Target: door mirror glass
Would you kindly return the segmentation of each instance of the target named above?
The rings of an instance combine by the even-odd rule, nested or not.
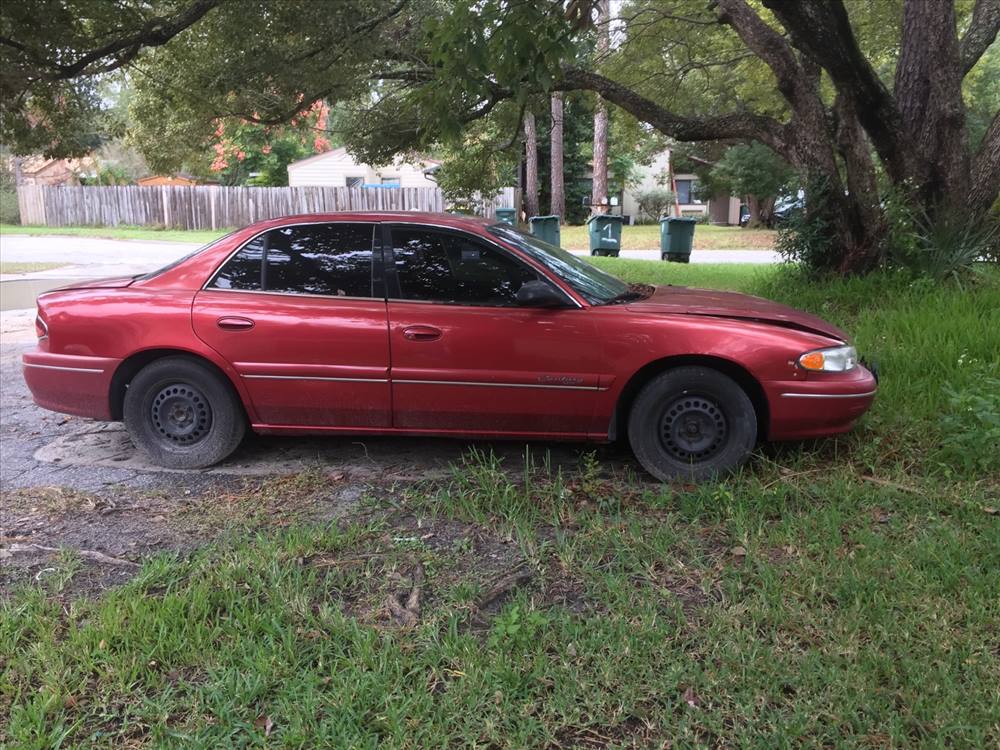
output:
[[[546,282],[539,280],[532,280],[524,283],[517,292],[516,301],[519,306],[547,308],[566,306],[566,300],[563,294]]]

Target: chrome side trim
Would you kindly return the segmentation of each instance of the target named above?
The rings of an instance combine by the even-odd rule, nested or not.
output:
[[[598,386],[582,386],[547,384],[509,383],[466,381],[424,380],[392,379],[392,383],[405,384],[466,386],[481,387],[522,388],[594,391],[603,391],[608,389]]]
[[[361,378],[341,377],[319,376],[268,375],[256,374],[242,374],[241,377],[245,379],[287,380],[306,380],[321,381],[344,382],[383,383],[388,383],[389,379],[379,378]]]
[[[784,398],[807,398],[816,399],[839,398],[861,398],[875,395],[878,391],[875,390],[863,393],[837,394],[821,394],[799,393],[783,393],[779,395]]]
[[[23,367],[30,368],[48,369],[62,371],[68,371],[90,373],[98,374],[105,373],[103,369],[82,368],[78,367],[63,366],[49,365],[33,363],[23,363]]]

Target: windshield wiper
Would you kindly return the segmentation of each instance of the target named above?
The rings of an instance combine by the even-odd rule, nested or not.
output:
[[[648,298],[655,291],[652,285],[637,283],[629,285],[628,290],[602,303],[608,305],[621,304]]]

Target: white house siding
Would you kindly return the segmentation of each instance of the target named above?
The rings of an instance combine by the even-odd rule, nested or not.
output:
[[[400,187],[435,187],[436,183],[424,176],[423,170],[436,162],[426,161],[414,164],[404,163],[398,160],[393,164],[385,167],[374,167],[364,164],[358,164],[347,152],[345,148],[341,148],[288,164],[289,186],[323,186],[342,187],[346,186],[348,177],[364,177],[364,185],[381,184],[383,178],[399,178]]]

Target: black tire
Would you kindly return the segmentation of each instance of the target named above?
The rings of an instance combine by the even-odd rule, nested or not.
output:
[[[598,249],[596,249],[592,248],[590,252],[591,257],[592,256],[598,256],[602,255],[602,252]]]
[[[628,437],[635,456],[648,472],[662,481],[680,478],[694,480],[712,479],[734,470],[746,461],[753,449],[757,438],[757,421],[752,402],[742,388],[730,378],[715,370],[706,367],[688,366],[670,370],[656,377],[644,386],[634,401],[629,415]]]
[[[239,445],[246,431],[246,419],[244,409],[232,386],[209,365],[188,357],[174,356],[154,361],[139,371],[128,386],[124,401],[124,422],[134,444],[160,466],[178,469],[195,469],[210,466],[228,457]]]

